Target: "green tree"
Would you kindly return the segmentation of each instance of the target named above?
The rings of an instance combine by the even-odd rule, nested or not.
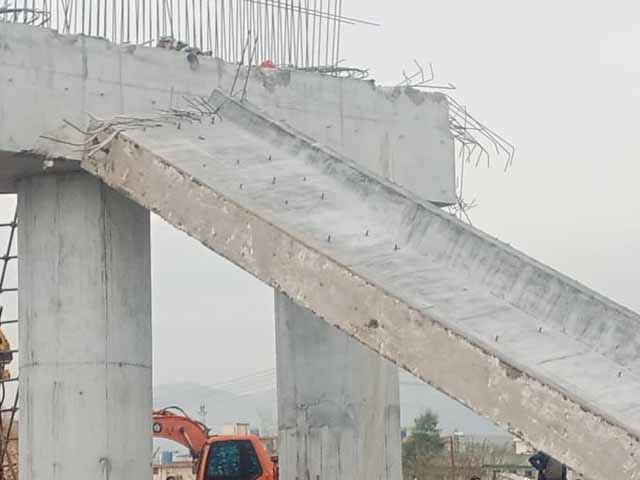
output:
[[[440,431],[438,427],[438,415],[427,409],[424,413],[415,419],[413,428],[402,446],[403,467],[405,478],[413,479],[419,475],[423,475],[426,467],[438,456],[442,453],[445,447],[444,443],[440,435]]]

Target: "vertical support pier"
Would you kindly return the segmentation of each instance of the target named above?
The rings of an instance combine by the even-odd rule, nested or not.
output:
[[[332,327],[309,311],[294,303],[285,296],[276,292],[275,297],[280,472],[282,479],[343,480],[363,479],[374,480],[401,480],[400,417],[398,371],[396,367],[342,332]]]
[[[137,480],[151,478],[152,437],[150,416],[152,412],[150,234],[148,212],[84,172],[31,176],[18,183],[20,276],[19,316],[20,320],[20,476],[22,480]]]

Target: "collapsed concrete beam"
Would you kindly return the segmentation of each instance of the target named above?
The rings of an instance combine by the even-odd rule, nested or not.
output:
[[[226,258],[410,372],[592,478],[640,479],[640,383],[638,376],[640,321],[637,315],[385,181],[245,106],[216,93],[212,98],[223,121],[177,124],[120,134],[105,151],[83,161],[82,167]]]

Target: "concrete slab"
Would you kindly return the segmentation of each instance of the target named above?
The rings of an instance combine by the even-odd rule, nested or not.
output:
[[[185,53],[163,49],[113,44],[103,39],[75,35],[65,36],[47,29],[0,22],[0,151],[18,152],[31,150],[42,134],[58,127],[63,118],[81,127],[88,123],[88,113],[105,118],[124,113],[150,114],[158,109],[184,105],[184,95],[209,95],[215,87],[229,93],[235,84],[235,91],[241,93],[246,81],[246,93],[253,103],[271,116],[287,123],[338,152],[361,162],[377,173],[417,192],[424,198],[442,204],[455,203],[454,149],[449,127],[449,112],[446,98],[438,93],[426,93],[410,89],[377,87],[372,82],[327,76],[309,72],[253,68],[247,78],[248,70],[208,57],[200,57],[196,67],[189,62]]]
[[[640,479],[640,439],[639,316],[478,230],[464,224],[417,197],[315,143],[307,137],[217,92],[213,97],[223,121],[165,126],[120,134],[107,151],[83,161],[83,168],[311,311],[429,383],[592,478]]]

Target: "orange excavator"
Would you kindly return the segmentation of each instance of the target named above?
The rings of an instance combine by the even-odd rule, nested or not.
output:
[[[183,410],[177,407],[170,407],[153,413],[153,435],[179,443],[188,449],[194,461],[194,471],[197,480],[278,480],[278,466],[276,457],[270,457],[266,449],[258,437],[251,435],[209,435],[209,429],[202,423],[189,417]]]

